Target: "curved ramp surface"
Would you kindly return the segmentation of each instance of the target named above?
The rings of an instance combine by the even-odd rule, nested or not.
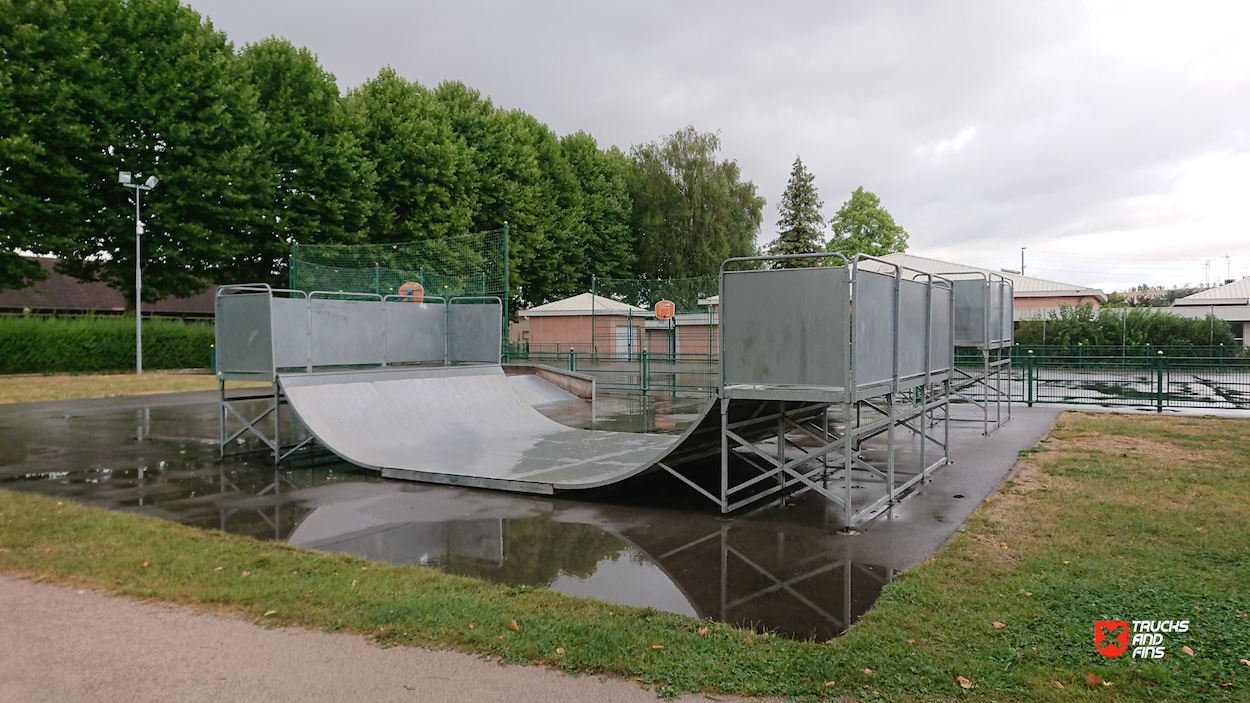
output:
[[[680,446],[684,457],[718,450],[720,446],[694,448],[685,440],[693,435],[707,436],[706,428],[699,432],[715,402],[711,398],[694,424],[681,436],[611,432],[571,428],[544,417],[523,398],[499,366],[464,366],[456,367],[387,369],[282,375],[278,378],[293,410],[321,444],[349,462],[381,471],[385,477],[536,493],[593,488],[615,483],[653,468]]]

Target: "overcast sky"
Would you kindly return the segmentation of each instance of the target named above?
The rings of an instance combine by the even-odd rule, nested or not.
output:
[[[1107,2],[665,2],[567,3],[190,0],[239,47],[274,34],[310,49],[346,92],[390,65],[402,76],[429,86],[460,79],[503,107],[524,109],[562,135],[580,130],[625,150],[689,125],[721,134],[724,158],[734,159],[767,200],[760,244],[775,237],[778,203],[796,155],[813,171],[829,217],[860,184],[876,194],[910,235],[911,253],[993,268],[1019,266],[1023,246],[1029,275],[1115,290],[1141,283],[1174,285],[1250,275],[1250,45],[1250,2]]]

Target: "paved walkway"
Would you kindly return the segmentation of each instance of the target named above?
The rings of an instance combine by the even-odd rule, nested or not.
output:
[[[356,701],[525,702],[656,701],[656,695],[632,681],[568,676],[539,667],[501,666],[467,654],[402,647],[380,649],[361,636],[296,629],[267,629],[241,621],[194,613],[187,608],[148,604],[87,591],[0,577],[0,702],[80,701],[179,702],[210,701]],[[709,700],[699,695],[682,700]]]

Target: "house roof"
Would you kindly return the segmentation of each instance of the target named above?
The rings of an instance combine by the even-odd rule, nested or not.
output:
[[[517,313],[522,317],[555,316],[598,315],[630,315],[648,317],[654,315],[652,311],[636,306],[589,293],[583,293],[578,295],[544,304]]]
[[[1100,289],[1045,279],[944,261],[905,253],[896,253],[880,257],[892,263],[926,273],[934,274],[951,273],[971,273],[978,272],[999,275],[1011,281],[1015,298],[1062,296],[1090,296],[1104,302],[1106,298],[1105,293]]]
[[[27,288],[0,292],[0,311],[14,312],[23,310],[83,313],[88,312],[120,312],[125,310],[125,299],[119,291],[100,282],[85,282],[54,271],[55,259],[39,256],[37,260],[43,270],[49,272],[49,277]],[[212,286],[205,292],[186,298],[169,297],[153,303],[145,303],[142,310],[147,314],[213,316],[215,309],[214,299],[216,286]]]
[[[1192,306],[1199,305],[1203,306],[1218,305],[1245,305],[1250,304],[1250,275],[1231,283],[1208,289],[1174,301],[1173,306]]]

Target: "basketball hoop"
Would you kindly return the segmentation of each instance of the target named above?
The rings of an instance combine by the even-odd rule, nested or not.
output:
[[[655,319],[664,320],[672,319],[675,314],[675,305],[672,301],[666,300],[661,300],[655,304]]]
[[[410,281],[401,285],[399,289],[399,295],[408,297],[409,302],[422,303],[423,301],[424,287],[419,283]]]

